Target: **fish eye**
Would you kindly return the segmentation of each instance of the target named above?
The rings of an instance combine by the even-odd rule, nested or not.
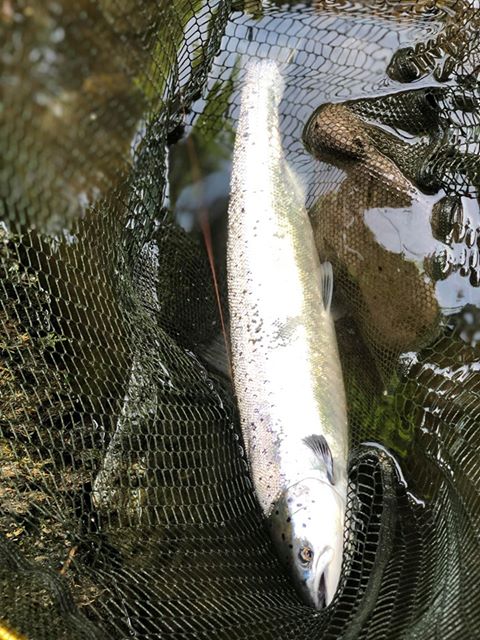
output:
[[[314,554],[312,549],[307,546],[303,546],[299,551],[299,557],[300,561],[304,564],[307,564],[311,562]]]

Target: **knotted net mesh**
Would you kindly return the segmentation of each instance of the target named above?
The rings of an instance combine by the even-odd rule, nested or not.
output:
[[[480,636],[479,557],[480,276],[479,155],[479,11],[475,0],[261,2],[216,0],[2,0],[0,7],[1,60],[0,269],[0,638],[143,638],[468,639]],[[343,577],[334,603],[320,612],[301,604],[272,547],[249,481],[204,236],[210,234],[221,300],[225,307],[225,230],[231,156],[245,60],[271,57],[280,63],[286,87],[281,106],[282,137],[287,158],[304,183],[319,254],[334,264],[336,324],[348,399],[351,451]]]

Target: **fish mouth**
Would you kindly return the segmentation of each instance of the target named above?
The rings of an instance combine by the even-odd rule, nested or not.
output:
[[[316,606],[318,609],[323,608],[327,606],[326,595],[326,583],[324,573],[321,573],[320,580],[317,592],[317,601]]]
[[[311,593],[314,602],[314,606],[318,609],[326,607],[331,601],[330,594],[327,593],[327,581],[326,572],[329,564],[333,557],[333,549],[330,547],[326,547],[318,557],[315,563],[313,572],[314,576]]]

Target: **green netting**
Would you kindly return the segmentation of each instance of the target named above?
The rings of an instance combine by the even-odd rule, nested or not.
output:
[[[479,11],[476,0],[321,2],[162,0],[3,1],[0,5],[0,151],[0,638],[213,638],[461,640],[480,637],[479,457],[480,399],[480,162]],[[279,60],[287,87],[281,105],[282,138],[288,160],[304,181],[319,254],[334,264],[336,324],[348,400],[352,452],[342,580],[334,604],[321,612],[302,605],[276,557],[253,492],[243,452],[211,272],[201,231],[209,223],[222,302],[225,306],[225,246],[229,172],[245,61],[253,57]]]

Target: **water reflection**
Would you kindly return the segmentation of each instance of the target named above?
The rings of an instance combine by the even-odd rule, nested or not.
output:
[[[280,107],[282,135],[288,161],[304,180],[320,255],[335,263],[336,297],[347,316],[337,323],[347,377],[352,390],[358,388],[354,378],[361,376],[360,395],[350,394],[351,406],[377,398],[379,413],[353,420],[355,429],[364,430],[365,436],[376,436],[403,454],[412,441],[413,425],[398,406],[399,358],[406,352],[417,353],[444,334],[446,318],[453,317],[467,304],[480,304],[480,289],[476,288],[478,255],[477,240],[478,206],[469,163],[447,162],[454,149],[459,158],[467,158],[475,141],[477,122],[461,87],[441,85],[427,75],[407,89],[387,74],[395,52],[419,41],[434,40],[452,18],[438,6],[427,12],[424,6],[393,3],[372,8],[359,3],[325,7],[318,1],[286,13],[270,2],[254,15],[237,15],[227,27],[224,49],[217,55],[208,88],[220,81],[229,81],[233,62],[240,69],[225,111],[224,126],[230,131],[238,115],[238,89],[243,73],[243,61],[250,56],[280,59],[287,89]],[[226,206],[229,190],[229,164],[211,166],[209,150],[204,144],[205,158],[200,157],[202,191],[213,196],[205,201],[211,209],[217,236],[217,255],[224,251]],[[316,107],[330,104],[322,109],[324,144],[315,158],[305,153],[300,132]],[[190,186],[182,188],[176,204],[177,217],[193,228],[198,210],[198,192]],[[188,128],[205,105],[202,100],[194,105]],[[223,137],[222,156],[230,154],[232,138]],[[214,181],[216,193],[207,189]],[[175,147],[171,156],[179,157]]]
[[[244,62],[251,57],[275,59],[280,62],[286,87],[281,106],[281,126],[285,151],[289,163],[303,179],[308,188],[308,205],[312,204],[321,190],[335,177],[325,165],[321,166],[306,155],[301,139],[303,126],[315,107],[324,102],[387,93],[390,82],[385,72],[392,54],[400,47],[437,33],[441,27],[443,17],[441,12],[423,14],[414,4],[404,8],[402,3],[371,8],[361,4],[339,3],[325,8],[322,3],[291,2],[289,11],[278,7],[279,2],[248,3],[241,3],[247,13],[236,13],[226,27],[222,48],[215,59],[203,98],[220,82],[230,86],[232,69],[238,67],[239,71],[228,99],[228,109],[224,112],[221,123],[222,130],[230,131],[238,116],[239,102],[239,89],[243,75]],[[193,103],[191,116],[186,119],[187,133],[195,124],[205,105],[205,98]],[[199,152],[203,180],[212,169],[204,166],[213,160],[209,150],[204,153]],[[181,204],[183,221],[185,207],[190,213],[196,209],[195,199],[186,194]],[[223,186],[223,193],[217,195],[226,202],[229,194],[229,170],[225,167]],[[221,140],[222,154],[231,154],[234,142]],[[172,157],[178,157],[178,149],[172,148]],[[171,175],[171,184],[177,185],[176,176]],[[208,126],[203,134],[211,137]]]

